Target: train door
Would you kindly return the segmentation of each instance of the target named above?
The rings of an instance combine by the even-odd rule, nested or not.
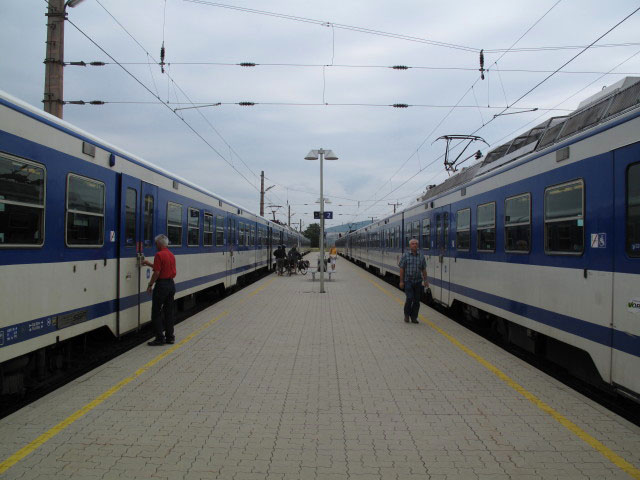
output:
[[[118,335],[119,335],[140,327],[140,262],[139,253],[141,239],[140,222],[140,208],[141,180],[121,173],[120,182],[120,213],[118,239],[119,252],[118,265],[118,301],[119,305],[118,326]]]
[[[450,252],[449,225],[449,206],[436,209],[435,221],[436,225],[435,243],[437,256],[432,263],[433,265],[433,275],[435,287],[435,291],[432,290],[434,298],[444,304],[448,304],[449,299],[450,277],[450,267],[449,263],[450,259],[449,250]]]
[[[613,317],[612,382],[640,394],[640,377],[638,373],[640,362],[638,355],[638,338],[640,338],[640,166],[640,142],[614,152],[614,210],[615,230],[613,239],[608,239],[602,234],[596,233],[597,238],[590,237],[592,248],[597,241],[599,248],[611,248],[614,256],[613,291]],[[613,245],[608,244],[613,240]]]
[[[268,271],[273,271],[273,241],[272,234],[273,234],[271,226],[267,226],[266,232],[267,234],[267,239],[265,239],[267,243],[267,263]]]
[[[236,284],[237,274],[235,270],[236,266],[236,262],[238,255],[236,230],[237,232],[237,221],[232,214],[228,214],[227,219],[227,250],[228,252],[226,264],[226,270],[227,288]]]
[[[156,253],[155,242],[155,237],[158,231],[164,232],[165,228],[159,228],[157,224],[158,198],[158,187],[141,181],[139,204],[139,230],[140,242],[137,250],[146,258],[151,261]],[[149,267],[143,267],[140,263],[139,304],[139,324],[143,324],[151,321],[151,296],[147,291],[147,286],[152,274],[152,269]]]

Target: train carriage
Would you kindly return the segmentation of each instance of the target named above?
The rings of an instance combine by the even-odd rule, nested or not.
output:
[[[419,203],[401,212],[402,247],[406,250],[409,238],[416,238],[427,261],[428,275],[434,300],[447,307],[459,307],[471,321],[489,321],[508,341],[560,364],[593,383],[603,382],[625,395],[640,399],[640,260],[640,78],[628,77],[581,103],[578,109],[568,116],[552,118],[491,151],[486,158],[431,189]],[[340,247],[354,243],[359,247],[346,249],[347,256],[380,273],[398,274],[397,262],[389,255],[381,263],[369,254],[396,244],[388,240],[398,213],[340,239]]]
[[[0,92],[0,370],[2,374],[2,393],[19,392],[22,388],[22,376],[33,352],[47,355],[48,349],[90,331],[107,327],[116,337],[137,329],[150,320],[151,296],[145,291],[152,269],[141,266],[142,257],[152,258],[155,252],[154,239],[157,234],[166,233],[177,263],[176,298],[184,307],[192,302],[195,294],[206,289],[221,289],[233,287],[258,270],[273,267],[272,250],[281,241],[308,247],[308,240],[291,228],[269,221],[225,199],[155,166],[63,121]]]

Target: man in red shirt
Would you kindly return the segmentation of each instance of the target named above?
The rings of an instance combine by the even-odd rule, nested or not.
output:
[[[145,259],[143,260],[142,264],[153,268],[153,274],[148,285],[147,291],[152,294],[152,322],[156,337],[154,341],[147,342],[151,346],[157,346],[166,344],[173,344],[175,340],[174,333],[173,307],[175,291],[175,286],[173,278],[176,276],[176,267],[175,258],[171,251],[167,248],[169,241],[166,235],[161,234],[155,237],[157,252],[152,263]],[[160,318],[163,313],[164,321]],[[155,282],[155,289],[153,286]]]

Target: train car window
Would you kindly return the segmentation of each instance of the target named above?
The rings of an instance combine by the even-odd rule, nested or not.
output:
[[[504,221],[505,227],[505,251],[517,253],[526,253],[530,252],[531,244],[531,195],[528,193],[508,198],[505,201],[505,217]]]
[[[584,186],[583,181],[579,180],[547,188],[544,195],[545,251],[551,254],[581,254],[584,249]]]
[[[424,220],[423,218],[422,229],[422,247],[425,251],[430,249],[431,236],[430,223],[430,219],[426,218]]]
[[[255,246],[256,242],[256,228],[255,226],[251,226],[251,246]]]
[[[436,219],[436,248],[439,248],[438,249],[442,247],[442,227],[441,216],[437,214]]]
[[[187,246],[199,246],[200,220],[200,212],[198,209],[190,208],[188,210],[188,225]]]
[[[415,221],[413,222],[412,231],[412,239],[414,239],[418,240],[419,248],[420,246],[420,238],[421,234],[420,227],[420,221]]]
[[[103,246],[104,240],[105,183],[72,174],[69,174],[67,178],[67,204],[66,227],[66,241],[68,246],[96,247]]]
[[[182,205],[168,201],[167,208],[167,235],[169,239],[169,246],[182,246]]]
[[[485,204],[477,206],[477,245],[478,251],[490,252],[494,252],[496,247],[495,222],[495,202]]]
[[[203,246],[213,246],[213,215],[207,212],[204,213],[203,232]]]
[[[42,246],[44,242],[44,229],[46,172],[43,166],[0,154],[0,247],[18,246],[35,247]]]
[[[154,214],[154,195],[145,195],[144,202],[144,208],[143,231],[143,238],[144,246],[147,247],[151,246],[154,242],[153,230]]]
[[[628,168],[627,173],[627,192],[626,247],[627,252],[630,257],[640,257],[640,163],[636,163]]]
[[[217,216],[216,219],[216,246],[220,246],[224,245],[224,218],[221,216]]]
[[[136,221],[137,199],[137,191],[132,188],[127,188],[126,192],[125,205],[125,247],[136,247]]]
[[[458,250],[469,251],[470,247],[470,208],[457,210],[456,219],[456,247]],[[445,241],[445,249],[446,247],[446,239]]]
[[[443,216],[443,231],[444,241],[443,246],[446,250],[448,248],[449,240],[449,213],[444,211]]]

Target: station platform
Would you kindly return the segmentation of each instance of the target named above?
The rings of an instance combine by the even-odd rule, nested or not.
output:
[[[404,324],[402,311],[403,293],[343,259],[338,259],[335,276],[322,295],[310,275],[285,277],[271,275],[230,296],[176,326],[177,344],[160,347],[141,345],[0,421],[0,477],[10,479],[300,479],[615,479],[640,478],[640,429],[436,312],[422,305],[420,324]]]

